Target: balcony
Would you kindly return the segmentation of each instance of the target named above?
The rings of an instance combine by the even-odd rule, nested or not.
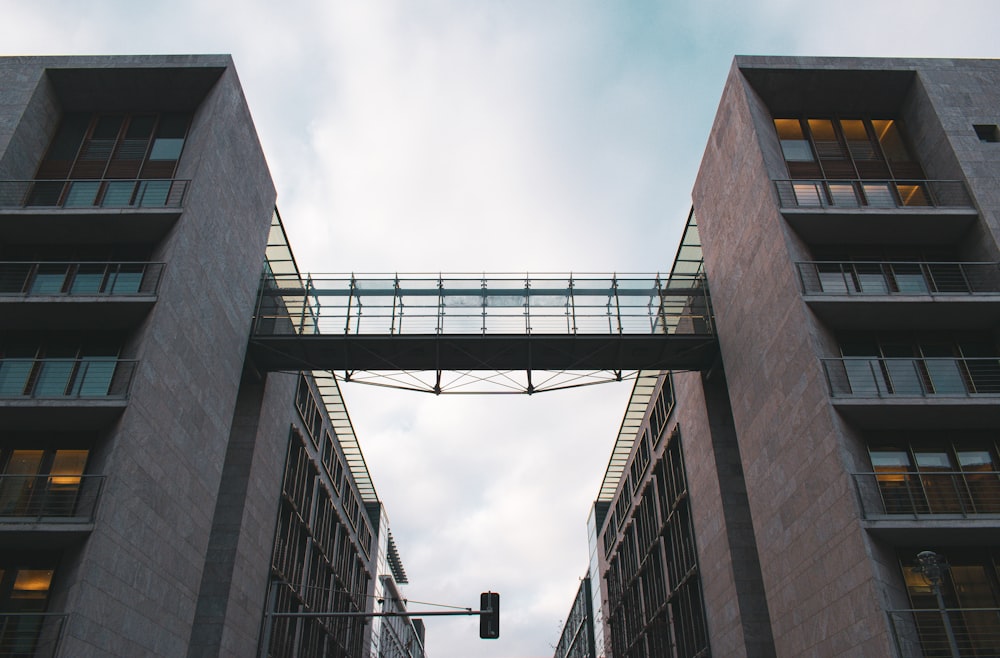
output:
[[[983,427],[1000,423],[1000,358],[912,358],[847,357],[821,360],[833,403],[845,417],[871,429],[963,427]]]
[[[935,609],[899,609],[887,611],[897,648],[902,658],[956,658],[996,656],[1000,655],[1000,608],[948,608],[943,610]],[[954,638],[954,650],[944,622],[944,615],[948,617]]]
[[[92,531],[96,511],[103,488],[105,476],[72,474],[49,474],[45,475],[0,475],[0,545],[6,548],[17,548],[43,545],[51,547],[69,544]]]
[[[1000,471],[950,471],[926,469],[916,471],[881,469],[875,472],[853,474],[855,489],[862,507],[862,516],[869,531],[898,545],[905,545],[933,539],[937,544],[989,542],[1000,526]]]
[[[1000,322],[1000,263],[990,262],[866,261],[815,261],[796,263],[801,290],[810,307],[828,327],[842,329],[907,329],[917,326],[929,330],[959,327],[966,329],[990,329]]]
[[[880,243],[927,244],[956,242],[975,220],[977,212],[964,182],[955,180],[917,180],[903,181],[867,180],[775,180],[778,203],[788,222],[805,241],[812,244],[843,243],[847,235],[852,243]]]
[[[163,237],[179,216],[191,181],[178,179],[151,179],[142,180],[0,180],[0,228],[12,242],[80,243],[107,242],[153,242]]]
[[[52,658],[56,656],[67,615],[54,613],[9,613],[0,615],[0,658]]]
[[[0,329],[35,329],[46,326],[71,326],[77,329],[114,329],[131,327],[138,323],[153,306],[164,267],[163,263],[141,262],[26,262],[0,261],[0,309],[11,304],[17,304],[16,312],[0,312]]]
[[[110,356],[91,356],[80,358],[0,358],[0,426],[9,429],[36,429],[63,430],[99,427],[114,419],[125,407],[132,379],[138,362]]]

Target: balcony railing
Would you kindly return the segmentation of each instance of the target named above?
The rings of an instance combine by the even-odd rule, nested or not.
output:
[[[913,180],[905,181],[883,180],[775,180],[780,206],[787,209],[805,208],[809,209],[824,208],[847,209],[867,208],[886,209],[907,208],[973,208],[972,200],[963,182],[958,180]]]
[[[104,296],[155,295],[164,267],[164,263],[136,262],[26,262],[0,261],[0,297],[13,296]]]
[[[104,475],[57,474],[42,475],[0,475],[0,531],[9,524],[49,521],[92,522],[103,489]]]
[[[1000,515],[1000,472],[992,471],[893,470],[887,468],[874,472],[853,474],[865,518],[893,515],[902,515],[915,518],[938,515],[958,515],[964,518],[986,515]]]
[[[805,294],[844,295],[968,295],[1000,293],[1000,262],[934,262],[872,261],[817,261],[797,263],[802,290]]]
[[[992,656],[1000,656],[1000,608],[949,608],[944,610],[934,609],[899,609],[887,611],[900,655],[904,658],[966,658]],[[948,617],[954,638],[954,650],[945,625],[944,614]]]
[[[138,361],[120,359],[116,357],[92,356],[79,358],[8,358],[0,359],[0,399],[125,399]]]
[[[0,181],[0,208],[73,208],[77,209],[96,208],[181,208],[190,180],[172,179],[147,179],[143,180],[12,180]]]
[[[0,614],[0,658],[51,658],[56,655],[67,615],[54,613],[11,613],[9,614]]]
[[[822,359],[832,397],[840,398],[848,397],[863,398],[955,396],[964,397],[1000,395],[1000,358],[904,358],[846,357],[838,359]]]

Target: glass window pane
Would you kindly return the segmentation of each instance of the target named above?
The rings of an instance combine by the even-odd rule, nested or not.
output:
[[[80,368],[75,384],[76,392],[80,397],[100,397],[107,396],[115,369],[117,360],[115,357],[108,357],[92,356],[81,359]]]
[[[905,450],[895,449],[873,449],[870,453],[872,464],[885,512],[890,514],[912,512],[923,509],[922,495],[918,487],[914,487],[909,456]]]
[[[143,265],[123,265],[118,267],[116,271],[111,274],[107,287],[109,294],[135,294],[140,291],[144,270]]]
[[[4,470],[3,475],[34,475],[38,473],[44,454],[43,450],[13,450]]]
[[[106,207],[127,207],[132,205],[132,196],[136,185],[134,181],[115,181],[107,183],[102,203]]]
[[[72,161],[76,156],[90,121],[90,116],[85,113],[69,113],[64,116],[60,126],[46,157],[49,160]]]
[[[78,267],[72,281],[70,294],[85,295],[99,294],[102,288],[106,267],[102,264],[83,264]]]
[[[854,185],[850,183],[829,183],[828,186],[832,205],[842,207],[857,207],[859,203]]]
[[[811,132],[818,156],[822,160],[837,160],[844,159],[846,154],[835,132],[832,121],[827,119],[808,119],[808,125]]]
[[[69,190],[66,196],[64,203],[64,207],[89,207],[94,205],[100,185],[100,181],[78,181],[70,184]]]
[[[890,163],[903,162],[911,162],[912,160],[895,120],[873,120],[872,125],[881,145],[883,152]]]
[[[1000,512],[1000,475],[991,453],[987,450],[958,450],[957,456],[960,469],[964,472],[966,483],[973,508],[979,513],[995,513]]]
[[[867,203],[870,207],[888,208],[892,208],[896,207],[896,202],[892,192],[888,183],[864,183],[862,186]]]
[[[931,205],[930,200],[926,192],[924,185],[914,183],[906,184],[901,183],[896,185],[899,196],[903,206],[927,206]]]
[[[0,516],[17,516],[30,513],[32,506],[32,494],[44,455],[43,450],[14,450],[5,466],[3,477],[0,477]]]
[[[844,364],[852,395],[864,396],[871,395],[881,395],[891,392],[881,365],[879,359],[857,358],[844,358]]]
[[[34,362],[34,359],[8,359],[0,360],[0,397],[19,397],[24,395],[26,384]]]
[[[123,115],[104,115],[99,118],[94,128],[92,135],[92,139],[113,139],[117,138],[123,119]]]
[[[39,372],[32,393],[33,397],[61,397],[67,395],[67,391],[76,363],[76,359],[46,359],[40,363]]]
[[[907,470],[910,466],[910,461],[908,453],[904,450],[888,449],[880,449],[876,450],[872,450],[870,454],[873,466],[876,471],[892,471]]]
[[[67,266],[63,264],[40,264],[37,268],[35,276],[32,281],[29,293],[42,295],[49,294],[58,294],[62,292],[65,282],[67,270]]]
[[[791,162],[812,162],[814,158],[808,142],[804,137],[799,119],[775,119],[774,122],[785,160]]]
[[[833,294],[846,294],[848,291],[847,281],[844,272],[839,264],[819,264],[817,267],[819,281],[822,292]]]
[[[872,160],[879,159],[877,151],[874,145],[871,141],[865,128],[863,121],[858,119],[848,119],[840,121],[841,128],[844,134],[851,156],[856,160]]]
[[[895,263],[890,265],[891,270],[896,289],[899,293],[906,294],[929,294],[928,284],[922,268],[919,264],[909,263]]]
[[[961,501],[959,491],[959,482],[956,476],[955,469],[947,453],[942,451],[915,451],[915,458],[931,513],[961,513],[967,508]]]
[[[153,160],[167,161],[179,159],[184,143],[184,138],[155,138],[148,160],[155,161]]]
[[[921,471],[930,470],[941,470],[946,471],[951,470],[951,461],[946,452],[940,452],[916,451],[915,456],[916,462]]]
[[[165,206],[171,183],[169,180],[152,180],[140,182],[139,189],[136,200],[136,204],[145,207],[161,207]]]
[[[792,184],[798,206],[817,207],[825,205],[823,195],[821,183],[799,183],[797,182]]]
[[[886,358],[884,362],[893,394],[906,396],[913,395],[921,395],[925,392],[922,380],[922,374],[919,369],[919,362],[915,359],[893,358]]]
[[[54,571],[50,570],[20,569],[16,577],[11,598],[32,599],[44,599],[47,597]]]
[[[888,287],[885,276],[881,266],[875,263],[859,263],[854,266],[856,281],[856,285],[859,292],[870,294],[888,294]]]
[[[11,263],[0,265],[0,294],[19,294],[25,292],[27,281],[31,270],[31,266],[27,264],[17,263]]]
[[[88,450],[74,450],[65,449],[56,451],[50,471],[50,483],[60,485],[71,484],[75,485],[80,483],[80,477],[84,472],[89,452]]]

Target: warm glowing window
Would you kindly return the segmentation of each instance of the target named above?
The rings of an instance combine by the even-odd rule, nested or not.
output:
[[[0,613],[40,613],[46,610],[49,596],[55,577],[55,569],[58,555],[42,551],[5,551],[0,554]],[[11,629],[5,627],[0,630],[0,636]],[[0,641],[11,639],[6,635]],[[35,655],[29,652],[23,655]]]
[[[47,598],[54,572],[52,569],[22,569],[17,572],[10,598],[22,599],[43,600]]]
[[[799,119],[775,119],[774,123],[778,134],[785,160],[791,162],[812,162],[814,158],[808,141],[805,137]]]
[[[834,118],[830,117],[776,118],[774,123],[791,178],[804,179],[890,181],[901,179],[924,179],[922,171],[911,155],[897,121],[890,119],[871,119],[856,117]],[[910,190],[912,202],[908,205],[922,205],[920,194],[923,190]],[[846,196],[843,204],[832,201],[833,205],[853,205],[854,199]]]

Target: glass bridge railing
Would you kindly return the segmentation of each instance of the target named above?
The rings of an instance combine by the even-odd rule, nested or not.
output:
[[[636,274],[362,275],[266,275],[261,287],[255,329],[257,335],[441,335],[584,334],[588,335],[712,333],[712,322],[703,275],[669,278],[655,274]]]

